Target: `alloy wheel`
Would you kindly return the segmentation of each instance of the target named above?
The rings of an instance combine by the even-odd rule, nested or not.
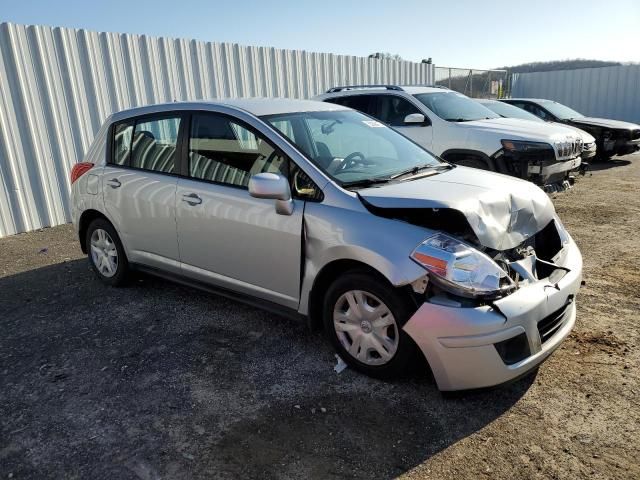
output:
[[[118,266],[118,255],[116,246],[113,240],[107,231],[103,229],[97,228],[92,234],[90,240],[90,245],[92,260],[98,272],[105,277],[110,278],[116,274]]]

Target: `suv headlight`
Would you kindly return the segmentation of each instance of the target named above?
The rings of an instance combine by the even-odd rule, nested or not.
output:
[[[429,276],[432,281],[445,290],[460,296],[471,298],[500,296],[516,286],[503,269],[489,257],[471,246],[443,233],[438,233],[428,238],[417,247],[411,255],[412,259],[429,271]]]
[[[517,155],[535,156],[536,159],[545,160],[556,160],[556,154],[552,145],[542,142],[533,142],[513,140],[500,140],[505,152]]]

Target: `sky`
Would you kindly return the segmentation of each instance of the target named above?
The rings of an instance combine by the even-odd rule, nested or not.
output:
[[[504,0],[500,1],[444,0],[340,0],[261,0],[228,1],[177,0],[0,0],[0,22],[72,27],[93,30],[188,38],[203,40],[364,56],[376,52],[390,52],[412,62],[431,57],[436,65],[467,68],[495,68],[529,62],[582,58],[640,63],[640,0]]]

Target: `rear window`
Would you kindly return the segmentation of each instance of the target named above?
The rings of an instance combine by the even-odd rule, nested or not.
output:
[[[121,166],[128,165],[131,148],[131,141],[133,130],[133,122],[126,122],[114,125],[113,147],[112,156],[110,163]]]

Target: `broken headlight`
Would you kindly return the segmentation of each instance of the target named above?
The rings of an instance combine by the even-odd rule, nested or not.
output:
[[[501,140],[501,143],[505,151],[517,157],[524,156],[534,158],[538,160],[556,160],[556,155],[553,146],[548,143],[540,142],[534,142],[511,140]]]
[[[489,257],[471,246],[443,233],[438,233],[428,238],[417,247],[411,255],[412,259],[429,271],[429,278],[441,288],[454,294],[467,298],[488,297],[497,297],[514,288],[514,283],[500,266]]]

